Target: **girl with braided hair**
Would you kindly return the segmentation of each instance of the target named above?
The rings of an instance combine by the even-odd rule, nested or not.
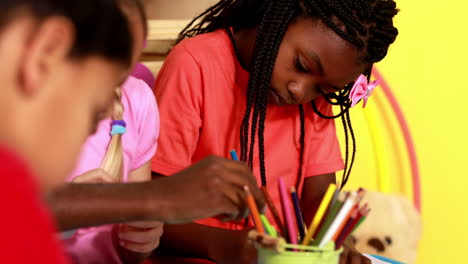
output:
[[[194,19],[179,35],[178,43],[169,54],[156,82],[155,93],[159,103],[162,129],[159,140],[159,150],[152,162],[152,171],[158,175],[170,175],[211,154],[226,156],[231,149],[240,149],[241,159],[250,166],[257,178],[258,184],[267,188],[277,206],[279,206],[278,179],[284,177],[287,185],[296,187],[300,193],[305,222],[309,223],[328,185],[335,182],[335,172],[344,170],[341,187],[348,181],[355,154],[354,135],[350,120],[349,111],[352,101],[348,98],[354,82],[362,73],[369,79],[373,64],[383,59],[399,33],[393,24],[393,18],[398,12],[394,0],[221,0]],[[219,263],[251,263],[255,258],[255,250],[246,244],[245,222],[222,222],[218,219],[206,219],[180,228],[167,226],[161,243],[164,247],[195,256],[211,259]],[[344,124],[346,149],[344,162],[341,155],[334,124],[334,118],[340,118]],[[353,260],[361,263],[360,254],[349,254],[345,251],[342,261]],[[332,113],[332,105],[339,105],[340,113]]]

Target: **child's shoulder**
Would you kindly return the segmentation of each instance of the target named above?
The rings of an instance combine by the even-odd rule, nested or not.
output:
[[[123,97],[126,97],[138,99],[142,99],[146,98],[150,95],[154,97],[151,89],[143,80],[135,78],[136,77],[129,76],[125,82],[122,86],[122,93]]]
[[[130,108],[134,110],[141,108],[144,108],[143,111],[153,111],[157,108],[154,94],[152,90],[144,81],[131,76],[129,76],[125,83],[122,86],[122,101],[124,108],[128,109]]]
[[[187,52],[197,61],[204,61],[202,60],[214,61],[217,59],[221,59],[226,60],[232,53],[232,44],[228,33],[223,29],[212,32],[198,35],[184,40],[174,47],[174,49],[170,52],[178,53]]]

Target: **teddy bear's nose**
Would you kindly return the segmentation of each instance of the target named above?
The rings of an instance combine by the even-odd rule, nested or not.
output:
[[[372,238],[368,240],[368,245],[374,248],[379,252],[383,252],[385,250],[385,246],[382,241],[376,238]]]

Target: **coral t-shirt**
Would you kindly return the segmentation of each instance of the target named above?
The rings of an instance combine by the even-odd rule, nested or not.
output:
[[[69,262],[65,255],[63,250],[56,238],[56,231],[55,224],[50,216],[49,212],[44,205],[37,188],[35,180],[25,164],[15,155],[11,152],[0,146],[0,165],[1,169],[0,178],[0,209],[1,213],[0,222],[1,234],[0,245],[0,263],[30,264],[35,263],[60,264],[68,264]]]
[[[246,109],[246,93],[248,85],[249,74],[240,64],[235,54],[234,48],[228,33],[224,30],[219,30],[212,33],[204,34],[185,40],[175,47],[168,56],[157,78],[154,91],[158,102],[161,119],[161,129],[158,152],[152,160],[152,170],[163,175],[171,175],[210,155],[216,155],[228,158],[231,149],[240,150],[240,126]],[[287,186],[295,186],[298,179],[298,171],[300,164],[300,118],[298,106],[284,106],[268,105],[264,133],[267,186],[273,200],[279,208],[278,178],[284,176]],[[336,134],[334,121],[321,118],[313,112],[311,104],[305,106],[305,136],[304,163],[301,170],[305,177],[327,174],[343,169],[343,162]],[[199,222],[204,224],[231,229],[243,229],[243,223],[224,223],[215,219],[206,219]],[[325,114],[332,114],[332,107],[321,97],[317,102],[319,110]],[[258,151],[255,151],[253,168],[259,184],[260,183]]]

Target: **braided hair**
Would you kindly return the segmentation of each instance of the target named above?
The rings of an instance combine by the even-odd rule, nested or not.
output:
[[[386,56],[389,46],[395,41],[398,31],[393,24],[393,18],[398,12],[394,0],[221,0],[216,4],[209,8],[194,19],[179,35],[178,42],[187,38],[221,29],[231,29],[235,30],[250,28],[257,28],[257,35],[251,63],[249,67],[250,76],[247,93],[247,106],[240,130],[241,152],[241,160],[247,162],[252,168],[255,145],[255,137],[258,137],[261,182],[263,187],[267,184],[266,171],[264,159],[264,135],[267,99],[267,95],[274,66],[280,45],[290,24],[299,16],[318,19],[342,38],[356,47],[361,54],[360,61],[369,67],[365,74],[369,80],[373,64],[381,60]],[[342,182],[342,187],[347,183],[354,161],[356,150],[355,138],[350,119],[349,111],[350,107],[349,93],[353,84],[349,84],[342,90],[336,93],[323,95],[327,102],[340,108],[340,112],[333,116],[328,116],[320,112],[314,101],[311,103],[313,111],[322,118],[330,119],[341,118],[344,126],[346,151],[345,156],[345,166]],[[301,182],[304,154],[305,114],[303,105],[298,105],[301,124],[300,149],[300,163],[297,186]],[[350,150],[350,138],[352,142]]]

